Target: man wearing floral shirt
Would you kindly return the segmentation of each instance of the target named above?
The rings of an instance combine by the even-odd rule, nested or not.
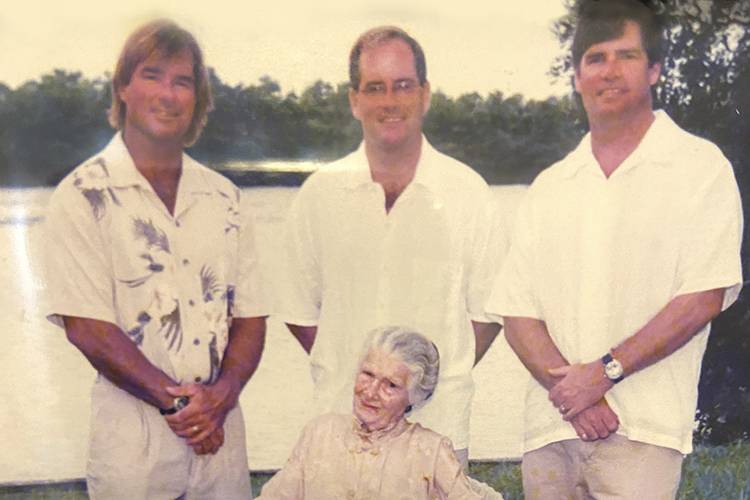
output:
[[[91,498],[249,498],[250,494],[243,420],[238,403],[239,392],[258,366],[263,348],[266,307],[262,299],[252,229],[239,214],[239,190],[228,180],[195,162],[182,151],[198,138],[212,102],[201,51],[192,35],[168,21],[155,21],[136,30],[126,42],[113,78],[110,121],[119,131],[105,149],[74,170],[57,188],[51,199],[47,225],[48,318],[65,329],[68,338],[87,358],[99,373],[92,392],[91,434],[87,475],[88,490]]]

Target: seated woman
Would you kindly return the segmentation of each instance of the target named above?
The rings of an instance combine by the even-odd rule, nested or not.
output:
[[[434,391],[438,380],[439,356],[436,346],[422,335],[400,327],[386,327],[372,331],[365,344],[355,382],[352,415],[327,414],[316,418],[307,424],[286,465],[264,486],[260,500],[304,499],[308,500],[353,499],[413,500],[424,499],[469,499],[502,500],[502,496],[487,486],[467,477],[455,456],[449,439],[406,419],[405,414],[425,404]]]

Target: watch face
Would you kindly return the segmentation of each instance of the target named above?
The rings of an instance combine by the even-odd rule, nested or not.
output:
[[[181,396],[177,398],[176,398],[174,403],[174,407],[175,411],[176,412],[182,409],[188,405],[189,403],[189,398],[186,396]]]
[[[604,368],[605,369],[605,373],[608,378],[612,380],[617,379],[621,377],[623,373],[623,369],[621,364],[617,359],[613,359],[607,363]]]

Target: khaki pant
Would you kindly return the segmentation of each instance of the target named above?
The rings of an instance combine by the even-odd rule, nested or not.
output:
[[[522,468],[524,493],[527,500],[608,499],[639,500],[673,500],[679,486],[683,456],[676,450],[629,440],[623,436],[615,434],[603,440],[587,442],[576,439],[556,442],[524,454]]]
[[[252,499],[249,478],[243,418],[239,406],[230,411],[224,423],[225,443],[215,455],[196,455],[183,439],[173,433],[158,410],[113,385],[100,375],[93,388],[89,456],[87,468],[87,487],[90,498],[108,500],[126,499],[133,500],[216,499]]]

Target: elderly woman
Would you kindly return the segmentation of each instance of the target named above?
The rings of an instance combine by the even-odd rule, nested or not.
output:
[[[449,439],[406,419],[405,414],[425,404],[433,393],[438,380],[439,356],[436,346],[418,333],[399,327],[386,327],[372,331],[365,344],[355,383],[352,415],[326,414],[315,419],[306,426],[287,463],[264,487],[260,499],[304,499],[308,500],[351,499],[417,500],[422,499],[502,499],[501,495],[490,488],[467,477],[455,456]]]

